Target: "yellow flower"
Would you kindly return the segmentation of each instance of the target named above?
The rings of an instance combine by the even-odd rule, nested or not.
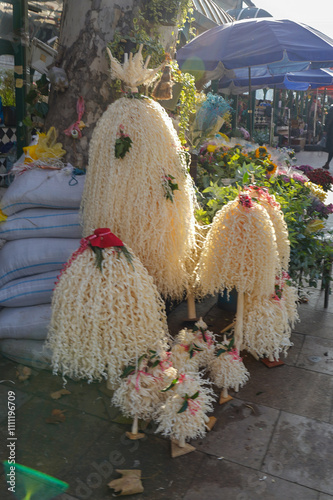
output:
[[[3,213],[1,209],[0,210],[0,222],[4,222],[7,218],[7,216]]]
[[[305,186],[309,188],[313,195],[317,197],[320,201],[324,203],[327,196],[327,193],[316,184],[313,183],[309,181],[307,182],[305,182]]]
[[[255,151],[255,157],[258,158],[261,156],[267,156],[267,148],[265,146],[262,146],[258,147]]]
[[[216,150],[217,146],[215,145],[209,144],[207,147],[207,151],[210,152],[214,152]]]
[[[274,175],[277,169],[277,165],[272,162],[268,162],[268,164],[266,166],[267,173],[272,176],[273,175]]]

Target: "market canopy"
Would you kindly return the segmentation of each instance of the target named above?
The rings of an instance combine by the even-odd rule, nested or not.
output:
[[[233,22],[212,28],[194,39],[178,51],[176,57],[181,69],[199,76],[214,70],[219,66],[221,70],[221,78],[226,70],[265,65],[271,74],[281,74],[290,71],[299,71],[307,69],[311,66],[312,69],[333,66],[333,39],[315,29],[303,24],[288,20],[277,20],[273,18],[256,18]]]

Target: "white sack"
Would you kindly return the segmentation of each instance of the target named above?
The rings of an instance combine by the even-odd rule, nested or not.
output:
[[[34,368],[41,369],[51,369],[50,362],[51,364],[51,352],[48,350],[44,350],[44,340],[27,340],[5,339],[0,341],[0,352],[6,357],[17,363]]]
[[[23,277],[51,271],[60,270],[70,257],[73,252],[78,249],[80,243],[80,239],[58,238],[29,238],[29,239],[9,241],[4,245],[0,251],[0,287],[15,279]]]
[[[20,278],[10,281],[0,288],[0,306],[6,307],[14,307],[31,306],[40,304],[51,303],[53,291],[60,271],[51,271],[49,272]]]
[[[4,222],[0,222],[0,239],[9,240],[14,240],[28,238],[81,238],[82,230],[80,224],[80,220],[79,211],[74,209],[69,210],[47,209],[37,208],[24,210],[16,214],[9,216]]]
[[[0,312],[0,339],[4,339],[8,338],[15,339],[44,340],[47,335],[47,331],[51,316],[51,304],[42,304],[28,307],[4,308]]]
[[[72,208],[79,209],[83,190],[85,175],[72,176],[72,169],[54,170],[47,170],[33,169],[16,176],[14,180],[7,189],[0,203],[0,208],[4,214],[11,215],[17,212],[30,208],[72,209]]]

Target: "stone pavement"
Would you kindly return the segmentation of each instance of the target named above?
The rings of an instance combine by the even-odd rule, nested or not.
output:
[[[197,449],[188,455],[172,459],[170,453],[170,441],[154,433],[154,424],[149,424],[144,430],[146,437],[139,441],[130,441],[124,433],[130,429],[130,424],[110,402],[111,393],[104,384],[69,381],[66,387],[72,393],[54,401],[49,394],[63,387],[62,378],[53,376],[49,370],[32,370],[31,378],[21,383],[16,376],[17,364],[0,357],[0,461],[8,459],[7,395],[9,390],[14,390],[16,397],[16,462],[44,472],[69,483],[70,487],[66,493],[57,497],[61,500],[106,500],[115,496],[106,484],[119,476],[115,469],[142,469],[143,494],[127,497],[154,500],[259,500],[326,500],[333,499],[333,296],[325,310],[323,293],[318,289],[308,289],[309,301],[299,306],[300,322],[296,324],[292,337],[293,344],[283,366],[269,368],[244,351],[244,362],[250,373],[250,381],[237,393],[229,392],[234,399],[223,405],[215,404],[213,415],[217,418],[217,423],[207,437],[191,442]],[[217,333],[233,319],[233,313],[218,308],[216,297],[209,297],[197,306],[197,315],[203,317],[210,329]],[[182,303],[169,314],[168,321],[171,333],[175,334],[184,324],[186,317],[186,304]],[[54,409],[62,410],[65,420],[57,424],[46,423]],[[0,499],[5,500],[15,498],[7,492],[3,472],[0,478]],[[317,167],[311,158],[316,152],[304,152],[306,163]],[[43,500],[38,495],[30,500]]]
[[[17,364],[0,357],[1,398],[0,417],[1,442],[5,443],[8,436],[6,402],[8,390],[15,390],[17,407],[16,430],[16,452],[17,462],[50,474],[71,484],[68,492],[60,496],[58,500],[108,500],[114,493],[106,484],[119,476],[115,469],[141,469],[145,491],[138,498],[146,499],[221,500],[276,500],[281,499],[324,500],[333,499],[333,299],[327,309],[323,309],[323,293],[312,288],[309,293],[309,302],[300,305],[299,310],[301,319],[292,335],[293,344],[283,366],[269,368],[244,352],[244,361],[251,375],[249,382],[237,393],[230,392],[234,399],[223,405],[215,404],[216,425],[206,437],[192,442],[197,450],[182,457],[172,459],[170,453],[170,441],[154,433],[154,425],[148,424],[145,440],[129,441],[125,434],[131,425],[110,403],[111,394],[104,384],[68,381],[67,388],[71,393],[56,401],[49,397],[51,393],[62,388],[62,379],[45,370],[34,370],[30,379],[20,383],[16,377]],[[197,306],[197,314],[202,316],[216,334],[232,319],[233,314],[218,308],[216,298],[212,297]],[[186,304],[182,303],[169,314],[169,324],[172,334],[180,329],[186,316]],[[63,410],[66,420],[55,425],[46,422],[54,409]],[[14,498],[5,489],[3,474],[0,485],[2,500]],[[1,446],[0,459],[5,460],[9,456],[5,446]]]

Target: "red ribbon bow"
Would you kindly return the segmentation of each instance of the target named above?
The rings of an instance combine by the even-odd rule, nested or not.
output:
[[[69,268],[73,261],[75,261],[79,255],[85,251],[89,244],[92,246],[102,248],[107,248],[116,246],[119,247],[123,247],[124,245],[122,241],[116,236],[111,232],[109,228],[97,228],[93,234],[85,238],[81,238],[79,249],[74,252],[68,261],[64,266],[59,275],[55,284],[57,285],[62,274]]]
[[[85,241],[94,247],[105,248],[113,247],[115,246],[120,247],[124,246],[123,242],[115,235],[111,232],[109,228],[97,228],[93,234],[83,239]]]

